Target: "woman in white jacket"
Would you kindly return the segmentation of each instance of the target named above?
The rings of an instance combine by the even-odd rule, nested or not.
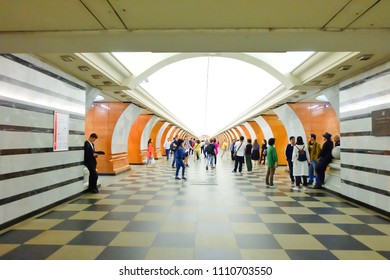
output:
[[[296,185],[293,189],[294,190],[299,190],[299,189],[301,182],[301,176],[303,180],[303,189],[306,190],[307,184],[307,178],[309,174],[310,156],[310,155],[306,146],[303,141],[303,137],[299,136],[297,138],[296,144],[293,149],[292,157],[293,167],[293,176],[295,177],[295,181]]]

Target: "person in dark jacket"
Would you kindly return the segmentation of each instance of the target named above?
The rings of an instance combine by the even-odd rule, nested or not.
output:
[[[182,168],[182,180],[186,180],[185,173],[186,166],[184,162],[185,157],[186,157],[183,145],[184,144],[184,140],[182,139],[178,139],[177,142],[177,147],[175,151],[174,158],[175,156],[176,168],[175,179],[178,180],[180,180],[179,173],[180,168]]]
[[[315,186],[312,188],[318,189],[323,187],[325,179],[325,172],[328,165],[332,160],[332,150],[334,145],[332,141],[331,140],[331,136],[333,136],[329,133],[327,132],[323,134],[324,140],[326,140],[318,157],[318,163],[316,169],[317,174]]]
[[[98,138],[97,134],[93,133],[89,136],[88,140],[85,141],[84,146],[84,164],[87,168],[89,171],[89,180],[88,191],[92,193],[98,193],[97,183],[98,179],[98,174],[96,170],[97,162],[96,158],[97,158],[99,154],[104,154],[104,152],[100,151],[95,151],[94,143],[97,138]]]
[[[286,160],[288,164],[289,168],[289,172],[291,181],[291,185],[294,186],[295,179],[293,175],[293,168],[292,155],[294,148],[296,140],[294,136],[289,137],[290,143],[286,146],[285,153]]]

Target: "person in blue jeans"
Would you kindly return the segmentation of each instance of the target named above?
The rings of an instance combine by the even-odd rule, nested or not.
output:
[[[182,180],[186,180],[185,173],[185,169],[186,167],[184,161],[185,156],[185,152],[183,146],[184,141],[183,139],[179,139],[178,141],[177,139],[177,146],[174,157],[175,157],[174,159],[176,163],[176,171],[175,178],[176,180],[180,180],[179,176],[178,178],[180,168],[182,168]]]

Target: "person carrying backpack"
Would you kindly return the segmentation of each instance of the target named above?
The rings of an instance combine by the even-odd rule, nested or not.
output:
[[[307,178],[309,174],[310,156],[310,155],[306,146],[303,141],[303,137],[299,136],[297,138],[296,144],[293,149],[292,155],[293,171],[293,175],[295,178],[295,187],[293,187],[293,190],[298,191],[300,190],[301,181],[301,177],[303,181],[303,189],[306,190],[307,184]]]
[[[207,156],[206,163],[206,170],[208,170],[208,167],[210,164],[211,168],[215,168],[215,164],[216,148],[215,143],[216,139],[214,137],[210,139],[210,142],[205,149],[205,152]]]

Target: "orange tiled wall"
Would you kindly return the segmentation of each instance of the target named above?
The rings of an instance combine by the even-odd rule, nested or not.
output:
[[[288,105],[292,108],[299,118],[304,127],[307,138],[312,132],[317,135],[317,141],[323,145],[323,139],[322,134],[329,131],[332,135],[340,133],[340,127],[339,120],[333,108],[330,103],[297,103]],[[307,143],[307,139],[303,140]]]
[[[166,151],[165,150],[163,146],[159,146],[161,147],[157,149],[156,147],[157,145],[156,141],[157,137],[157,135],[160,129],[164,123],[163,121],[158,121],[154,126],[151,132],[150,138],[153,140],[154,154],[154,158],[159,158],[163,155],[161,154],[162,150]],[[165,152],[164,153],[165,155]]]
[[[278,164],[281,165],[287,165],[287,162],[284,154],[286,146],[287,146],[288,142],[288,138],[286,130],[283,124],[276,115],[265,115],[267,116],[263,116],[263,117],[267,122],[271,128],[275,139],[275,147],[277,152],[278,158]],[[267,142],[268,144],[268,140],[267,138]]]
[[[131,128],[128,140],[128,160],[130,164],[142,164],[142,154],[146,154],[146,150],[141,152],[140,147],[140,143],[142,135],[143,130],[148,122],[153,116],[154,115],[141,114],[133,124],[132,128]]]
[[[121,155],[112,155],[111,150],[112,133],[120,116],[129,105],[130,104],[118,103],[94,103],[89,109],[86,114],[85,125],[85,139],[87,139],[91,133],[95,133],[99,136],[95,143],[96,150],[104,151],[106,155],[100,155],[97,160],[98,163],[97,168],[99,173],[114,174],[119,170],[120,171],[129,167],[128,162],[123,160]]]

